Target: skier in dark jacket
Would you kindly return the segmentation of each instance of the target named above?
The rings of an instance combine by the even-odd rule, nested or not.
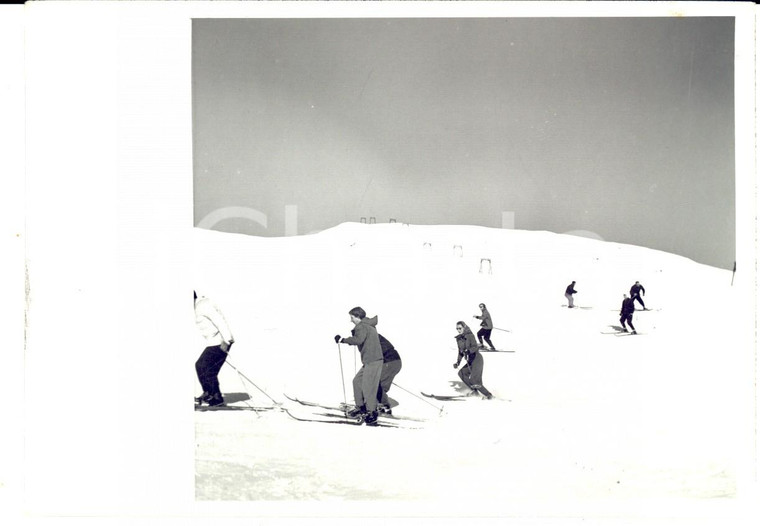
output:
[[[350,416],[362,416],[366,425],[377,425],[377,393],[383,366],[383,356],[379,338],[375,327],[377,323],[377,316],[370,318],[366,318],[366,312],[360,307],[355,307],[349,311],[350,319],[355,326],[353,336],[344,339],[339,335],[335,335],[335,342],[358,346],[362,362],[362,366],[357,373],[353,381],[355,409],[349,412]]]
[[[458,374],[460,378],[471,390],[470,396],[479,392],[487,399],[491,399],[492,395],[482,384],[482,374],[484,365],[484,361],[475,338],[470,329],[463,321],[458,321],[456,328],[459,333],[455,338],[458,346],[458,354],[457,361],[452,366],[457,369],[464,358],[467,364],[459,370]]]
[[[389,401],[387,394],[396,376],[402,368],[402,364],[400,356],[391,342],[390,342],[380,334],[378,335],[383,355],[383,366],[377,393],[378,407],[378,412],[392,414]]]
[[[481,329],[478,331],[477,336],[481,348],[485,348],[483,345],[483,339],[487,342],[491,350],[496,350],[490,339],[491,334],[493,329],[493,325],[490,313],[487,309],[485,304],[482,303],[478,306],[481,310],[481,316],[474,316],[474,318],[481,320]]]
[[[572,281],[570,285],[568,285],[566,289],[565,296],[567,298],[568,302],[568,308],[572,308],[574,307],[573,298],[573,294],[577,293],[578,292],[574,289],[575,281]]]
[[[628,295],[624,294],[624,298],[622,304],[620,314],[620,322],[623,328],[624,333],[629,331],[626,327],[626,322],[630,327],[633,334],[637,334],[636,330],[632,323],[633,315],[635,308],[633,300]]]
[[[641,305],[644,310],[647,310],[644,303],[642,297],[645,293],[644,287],[637,280],[630,290],[630,294],[632,302],[637,300]]]

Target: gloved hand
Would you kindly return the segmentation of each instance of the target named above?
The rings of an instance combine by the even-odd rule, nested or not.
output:
[[[335,335],[335,337],[334,338],[336,343],[340,343],[340,342],[342,338],[340,335]]]
[[[454,363],[453,366],[453,368],[456,368],[454,369],[458,368],[459,364],[458,363]]]

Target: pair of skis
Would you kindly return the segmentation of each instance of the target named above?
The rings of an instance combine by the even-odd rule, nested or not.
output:
[[[304,417],[296,415],[287,408],[283,408],[283,411],[290,417],[297,421],[306,422],[314,422],[330,424],[349,425],[360,426],[365,424],[362,418],[353,418],[349,417],[344,414],[334,413],[313,413],[311,417]],[[382,422],[378,420],[378,421],[372,424],[367,424],[373,427],[400,427],[395,424],[387,422]]]
[[[463,395],[439,395],[422,392],[420,392],[423,396],[441,401],[464,401],[471,397]]]
[[[365,424],[364,419],[360,417],[355,418],[347,416],[347,407],[341,405],[337,406],[327,405],[302,400],[285,394],[284,396],[289,400],[302,406],[311,408],[312,412],[311,416],[306,417],[295,414],[295,412],[283,407],[283,410],[292,418],[299,421],[304,421],[350,425],[361,425]],[[424,420],[407,417],[402,417],[380,413],[377,421],[370,426],[383,427],[409,427],[400,425],[402,421],[424,422]]]
[[[274,406],[254,406],[248,405],[244,406],[223,404],[214,406],[203,405],[195,403],[195,411],[202,412],[227,411],[248,411],[261,412],[273,410],[278,408]]]
[[[634,332],[630,331],[622,331],[608,332],[600,331],[601,334],[610,335],[614,335],[619,337],[622,336],[634,336],[643,334],[638,331]]]
[[[456,395],[440,395],[422,392],[420,392],[423,396],[441,401],[465,401],[471,399],[484,399],[486,398],[478,396]],[[491,400],[496,400],[505,401],[509,402],[510,400],[505,399],[492,396]]]

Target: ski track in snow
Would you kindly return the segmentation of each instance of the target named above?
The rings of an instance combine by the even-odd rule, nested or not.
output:
[[[374,428],[296,422],[280,411],[196,412],[196,500],[310,501],[352,500],[445,501],[460,498],[464,482],[477,485],[471,498],[485,502],[526,499],[712,498],[736,494],[735,448],[739,422],[728,408],[736,405],[737,356],[725,342],[725,333],[739,330],[730,272],[701,265],[681,257],[643,248],[546,233],[459,227],[345,224],[319,234],[290,238],[258,238],[196,230],[196,287],[221,307],[237,339],[229,360],[275,399],[293,407],[282,393],[331,406],[344,401],[340,363],[349,404],[352,400],[351,378],[360,364],[354,347],[334,344],[332,336],[351,334],[347,311],[358,304],[379,318],[378,330],[399,349],[404,366],[395,383],[414,393],[456,394],[454,327],[459,319],[478,332],[477,305],[486,302],[496,326],[512,332],[493,331],[496,348],[515,349],[515,353],[485,353],[484,383],[499,400],[441,401],[416,397],[394,385],[389,394],[400,403],[393,413],[429,419],[421,429]],[[618,338],[600,333],[620,324],[617,313],[623,295],[637,279],[647,288],[646,305],[664,310],[634,313],[634,323],[643,335]],[[253,405],[267,405],[270,401],[225,365],[219,379],[224,393],[249,392]],[[565,285],[576,279],[576,302],[593,309],[561,309]],[[481,257],[492,260],[492,274],[478,272]],[[451,253],[454,245],[463,246],[463,258]],[[216,254],[234,254],[225,262],[217,261]]]

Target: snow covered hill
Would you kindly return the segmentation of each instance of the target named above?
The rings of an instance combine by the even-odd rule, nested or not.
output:
[[[404,364],[390,393],[399,403],[394,413],[429,419],[423,429],[409,430],[339,426],[295,422],[282,413],[219,412],[196,413],[196,497],[200,500],[368,501],[377,499],[448,504],[450,512],[485,513],[486,508],[471,509],[471,502],[502,503],[501,511],[548,499],[555,501],[724,497],[736,495],[741,425],[737,410],[743,351],[732,344],[732,335],[746,334],[736,287],[731,287],[731,273],[659,251],[564,235],[466,226],[440,226],[344,224],[314,235],[286,238],[262,238],[195,230],[196,291],[211,298],[224,312],[237,341],[228,360],[278,402],[287,394],[327,404],[352,398],[350,381],[360,364],[355,348],[333,342],[334,334],[350,334],[349,309],[358,305],[379,318],[378,331],[396,345]],[[498,347],[515,353],[485,353],[484,385],[499,399],[441,402],[415,397],[420,391],[454,394],[455,324],[462,319],[476,332],[480,302],[487,304],[496,328],[491,338]],[[633,315],[639,336],[614,336],[622,297],[637,279],[645,286],[648,311]],[[225,365],[219,379],[226,395],[249,392],[254,403],[267,404],[268,399]],[[575,279],[577,310],[565,308],[564,289]],[[462,503],[462,490],[468,492],[470,505]]]

